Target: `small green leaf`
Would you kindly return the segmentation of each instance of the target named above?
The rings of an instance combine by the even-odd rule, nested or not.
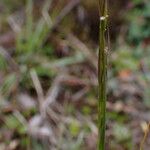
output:
[[[70,123],[69,128],[69,130],[72,136],[76,137],[79,133],[80,131],[80,126],[79,121],[78,123],[75,119],[74,121]]]

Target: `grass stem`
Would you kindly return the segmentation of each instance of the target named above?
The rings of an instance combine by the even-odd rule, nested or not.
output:
[[[107,75],[107,55],[106,42],[105,35],[107,27],[107,17],[108,19],[107,12],[107,1],[105,0],[99,0],[99,5],[100,19],[99,36],[99,51],[98,68],[98,74],[99,94],[99,101],[98,108],[99,112],[98,113],[99,133],[98,146],[98,150],[105,150],[105,131],[106,113],[106,93]]]

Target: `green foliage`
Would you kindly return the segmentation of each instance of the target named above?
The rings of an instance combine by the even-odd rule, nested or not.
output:
[[[69,126],[69,130],[72,136],[75,137],[79,134],[80,130],[80,126],[79,122],[78,122],[75,120],[71,122]]]
[[[144,83],[144,86],[141,87],[145,90],[142,91],[143,97],[143,101],[145,105],[145,106],[150,107],[150,100],[149,102],[150,96],[149,91],[148,89],[150,88],[149,84],[150,80],[150,71],[149,73],[150,65],[150,58],[149,60],[150,53],[148,45],[147,47],[142,46],[142,44],[135,47],[125,46],[126,45],[119,47],[121,48],[117,47],[119,48],[113,53],[112,61],[113,67],[114,68],[113,71],[118,73],[122,70],[129,70],[134,73],[135,73],[135,77],[136,75],[139,79],[139,81]],[[109,87],[113,90],[117,89],[117,80],[114,78],[112,78],[109,82]],[[142,69],[140,68],[141,66],[142,68]],[[144,69],[145,68],[147,69]]]
[[[132,150],[133,148],[131,136],[132,136],[130,129],[126,126],[124,124],[116,123],[113,127],[112,131],[116,142],[122,144],[120,145],[124,145],[125,148],[129,150]]]
[[[7,76],[4,81],[0,88],[0,93],[4,95],[8,95],[16,84],[16,75],[15,74],[11,74]]]
[[[114,54],[113,62],[112,62],[114,65],[116,70],[118,71],[122,70],[127,69],[135,71],[138,69],[139,61],[135,56],[134,58],[134,51],[131,51],[133,50],[129,47],[123,46],[125,47],[118,48],[117,52]]]
[[[107,119],[110,120],[115,121],[119,123],[124,123],[128,120],[128,116],[123,114],[119,114],[118,112],[107,112]]]
[[[118,141],[120,142],[128,140],[131,138],[131,132],[130,131],[125,125],[121,124],[115,124],[113,128],[113,132],[114,136],[117,140]]]
[[[28,149],[29,146],[30,148],[30,142],[31,144],[30,139],[31,141],[30,137],[26,136],[23,136],[25,137],[22,137],[20,143],[21,147],[25,148],[23,149]]]
[[[5,59],[0,55],[0,69],[2,70],[7,68],[7,63]]]
[[[30,84],[31,78],[29,74],[30,69],[34,68],[36,71],[39,77],[45,76],[48,77],[52,77],[54,74],[54,72],[50,71],[51,70],[47,71],[48,68],[43,65],[44,64],[48,62],[49,64],[49,59],[51,59],[53,54],[53,47],[49,44],[50,45],[45,45],[44,43],[48,35],[51,28],[51,26],[47,23],[45,17],[44,19],[43,15],[39,16],[39,19],[36,18],[33,9],[34,3],[33,5],[34,0],[26,0],[26,4],[25,11],[26,14],[25,23],[22,27],[20,32],[18,33],[16,41],[16,58],[15,58],[20,67],[21,73],[20,84],[22,87],[26,87],[28,89],[32,87],[32,84]],[[49,5],[48,6],[45,2],[41,10],[41,14],[48,9]]]
[[[133,1],[135,5],[133,9],[127,14],[127,18],[129,21],[128,36],[127,35],[128,40],[136,45],[136,44],[140,44],[140,42],[141,42],[145,39],[149,38],[150,36],[150,30],[149,26],[150,22],[150,1],[143,1],[145,2],[138,0],[134,0],[136,1]]]
[[[35,52],[39,51],[46,37],[49,30],[49,27],[46,22],[44,18],[42,17],[36,22],[34,21],[33,14],[33,4],[32,0],[28,0],[26,10],[26,23],[21,33],[19,33],[17,40],[17,50],[22,53],[29,52],[31,53],[37,51]]]
[[[13,115],[9,115],[5,117],[5,123],[8,128],[9,129],[10,129],[14,130],[20,134],[25,134],[26,133],[26,129],[25,125],[22,124],[18,119],[19,118],[15,118],[17,117]]]
[[[93,109],[89,106],[83,106],[82,111],[84,115],[87,115],[91,114],[92,110],[90,109]]]

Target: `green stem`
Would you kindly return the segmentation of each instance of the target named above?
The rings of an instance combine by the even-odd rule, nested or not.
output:
[[[105,132],[106,114],[106,98],[107,100],[106,94],[107,70],[107,53],[106,49],[105,34],[107,26],[107,2],[104,0],[99,0],[99,4],[100,18],[99,37],[99,51],[98,68],[98,73],[99,91],[99,104],[98,108],[99,112],[98,113],[99,131],[98,148],[98,150],[105,150]]]

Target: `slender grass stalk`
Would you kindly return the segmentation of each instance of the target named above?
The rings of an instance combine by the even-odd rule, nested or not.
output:
[[[106,41],[105,37],[107,26],[107,17],[108,19],[107,12],[107,0],[99,0],[99,7],[100,19],[99,36],[99,51],[98,68],[98,74],[99,94],[99,98],[98,111],[99,109],[98,116],[99,135],[98,144],[98,150],[105,150],[105,131],[106,113],[106,92],[107,68],[107,56]]]

